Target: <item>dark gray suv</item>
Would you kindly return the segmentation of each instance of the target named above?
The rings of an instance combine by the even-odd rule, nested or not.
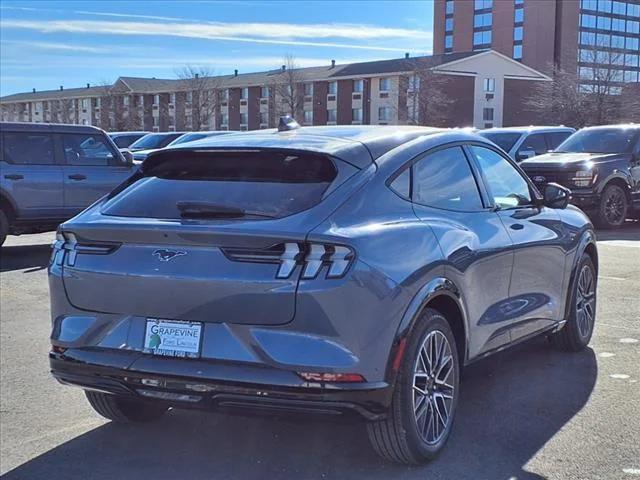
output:
[[[0,246],[9,234],[33,233],[56,229],[58,224],[72,217],[120,184],[135,171],[132,160],[123,155],[104,131],[94,127],[50,124],[8,123],[2,122],[0,128]]]
[[[49,268],[53,328],[50,361],[52,373],[62,383],[82,387],[95,411],[114,421],[137,422],[157,419],[171,407],[332,414],[356,413],[368,421],[369,440],[380,455],[396,462],[417,463],[432,459],[446,443],[454,423],[461,367],[535,335],[548,335],[554,344],[573,352],[584,348],[591,338],[595,317],[598,258],[592,225],[581,211],[568,205],[568,190],[550,183],[542,196],[515,163],[489,141],[465,132],[413,127],[284,127],[280,130],[215,137],[152,153],[130,180],[60,228]]]

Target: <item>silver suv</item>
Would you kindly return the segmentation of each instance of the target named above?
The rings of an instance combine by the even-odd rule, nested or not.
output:
[[[477,133],[486,138],[507,152],[511,158],[518,162],[535,156],[544,154],[554,149],[567,138],[576,131],[573,128],[561,126],[527,126],[523,127],[513,127],[495,128],[487,129]]]
[[[130,156],[122,154],[105,132],[96,127],[48,124],[9,123],[2,122],[0,128],[0,246],[9,234],[35,233],[54,229],[60,223],[72,217],[109,192],[136,171]]]

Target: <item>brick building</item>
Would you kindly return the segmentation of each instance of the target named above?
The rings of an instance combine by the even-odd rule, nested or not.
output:
[[[55,122],[95,125],[107,130],[181,131],[186,130],[251,130],[276,126],[280,115],[287,113],[293,106],[296,119],[303,125],[360,124],[420,124],[485,127],[520,124],[517,114],[533,82],[548,81],[548,77],[536,70],[495,51],[488,50],[481,52],[459,52],[435,55],[339,65],[334,62],[324,66],[296,69],[293,77],[287,75],[286,67],[264,72],[208,77],[207,91],[195,90],[195,84],[202,85],[201,79],[194,78],[189,80],[121,77],[113,85],[21,93],[1,97],[2,121]],[[439,88],[450,100],[439,119],[429,118],[418,103],[436,87],[424,78],[437,78]],[[293,99],[286,96],[293,88],[282,88],[287,79],[295,78]],[[203,98],[207,98],[207,115],[203,114]]]

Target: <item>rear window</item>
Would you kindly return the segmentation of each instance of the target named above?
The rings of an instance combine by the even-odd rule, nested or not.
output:
[[[183,135],[179,133],[174,134],[148,134],[134,142],[130,146],[131,148],[140,149],[147,149],[162,148],[166,146],[181,135]]]
[[[102,213],[106,215],[168,219],[200,218],[252,219],[281,218],[310,208],[318,203],[337,176],[336,164],[328,157],[316,154],[295,154],[276,152],[231,152],[227,153],[191,152],[181,152],[145,172],[146,176],[139,179],[112,198],[103,206]]]
[[[521,133],[516,133],[504,132],[506,133],[479,132],[480,135],[486,138],[504,150],[504,151],[509,152],[516,142],[521,136]]]

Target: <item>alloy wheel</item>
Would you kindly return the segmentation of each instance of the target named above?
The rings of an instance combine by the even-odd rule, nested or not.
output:
[[[581,270],[578,279],[576,298],[576,319],[580,335],[585,338],[589,335],[593,326],[595,315],[595,303],[596,297],[594,276],[592,270],[588,265],[584,265]]]
[[[450,423],[455,391],[453,375],[455,375],[454,368],[454,360],[450,343],[442,332],[436,330],[429,333],[424,340],[415,361],[413,379],[413,400],[414,416],[419,434],[424,442],[431,445],[438,443],[445,435]]]
[[[615,189],[606,196],[604,203],[604,215],[608,223],[615,225],[624,220],[625,210],[625,202],[624,193]]]

